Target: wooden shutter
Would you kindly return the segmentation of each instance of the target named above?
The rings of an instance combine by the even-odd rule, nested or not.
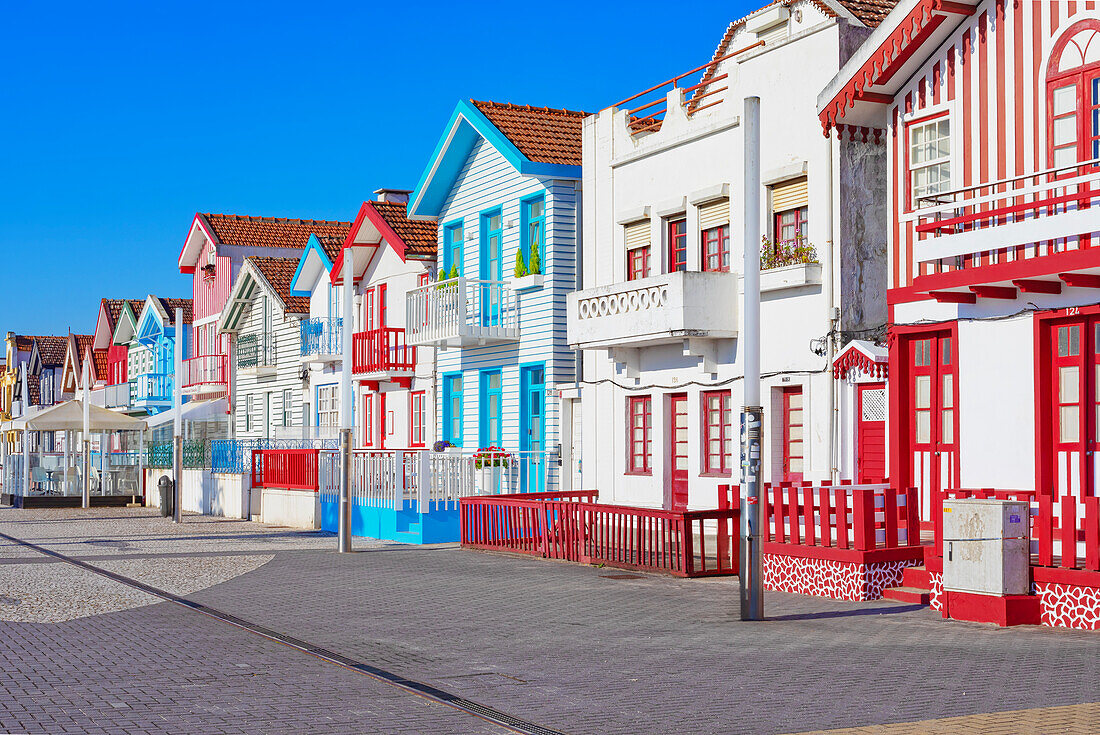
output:
[[[780,212],[800,208],[808,205],[807,177],[795,179],[777,184],[772,187],[772,198],[773,212]]]
[[[704,231],[717,227],[723,226],[729,223],[729,199],[723,199],[705,204],[699,207],[699,230]]]
[[[641,247],[648,247],[650,244],[650,223],[647,219],[625,226],[625,238],[626,248],[628,251]]]

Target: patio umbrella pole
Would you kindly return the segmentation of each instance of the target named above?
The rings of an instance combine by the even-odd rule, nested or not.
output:
[[[343,250],[344,262],[341,333],[342,363],[340,382],[340,471],[340,482],[338,506],[338,523],[337,532],[339,553],[352,552],[350,508],[350,490],[352,479],[353,393],[351,376],[352,370],[352,321],[354,278],[354,248],[348,247]]]
[[[28,384],[24,374],[22,385],[22,403],[21,414],[24,419],[24,427],[21,434],[22,451],[23,459],[23,482],[22,493],[25,499],[30,493],[29,485],[30,479],[29,454],[29,444],[28,429],[26,425],[26,418],[28,414],[29,399]]]

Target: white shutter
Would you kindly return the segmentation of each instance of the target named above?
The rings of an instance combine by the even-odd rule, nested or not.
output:
[[[704,231],[729,224],[729,199],[722,199],[700,206],[699,209],[699,227],[700,231]]]
[[[641,247],[646,247],[650,245],[650,223],[647,219],[625,226],[625,238],[626,248],[628,251]]]
[[[808,198],[807,177],[801,177],[796,179],[777,184],[772,187],[772,204],[774,213],[800,208],[808,205]]]

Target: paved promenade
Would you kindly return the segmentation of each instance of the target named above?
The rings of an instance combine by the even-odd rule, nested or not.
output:
[[[181,527],[142,510],[0,511],[0,531],[223,612],[361,665],[513,716],[528,729],[511,730],[333,663],[0,538],[0,691],[0,732],[273,732],[468,733],[496,732],[627,733],[961,732],[1095,732],[1099,728],[1100,634],[1037,628],[1006,629],[942,621],[937,613],[915,606],[887,602],[855,604],[777,593],[767,594],[767,623],[738,622],[736,580],[685,580],[466,551],[449,546],[419,549],[357,540],[361,553],[338,556],[332,536],[193,516]]]

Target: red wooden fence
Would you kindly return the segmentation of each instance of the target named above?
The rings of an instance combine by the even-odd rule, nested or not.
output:
[[[738,513],[736,509],[693,511],[666,511],[595,503],[598,492],[536,493],[461,498],[461,537],[463,546],[520,553],[581,563],[660,571],[679,576],[690,577],[738,574]]]
[[[259,488],[280,488],[318,491],[318,477],[319,449],[280,449],[278,450],[252,450],[252,486]]]
[[[384,327],[368,331],[353,334],[353,372],[357,374],[396,371],[414,371],[416,364],[416,347],[407,345],[404,328],[390,328]]]

